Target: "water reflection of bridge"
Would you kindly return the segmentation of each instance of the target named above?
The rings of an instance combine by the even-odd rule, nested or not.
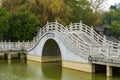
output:
[[[9,59],[10,59],[10,52],[21,52],[26,52],[27,56],[27,59],[40,62],[58,61],[62,61],[62,66],[65,67],[69,68],[83,71],[93,73],[98,70],[105,70],[107,75],[108,76],[112,76],[113,70],[119,70],[120,64],[120,43],[115,43],[108,40],[107,40],[105,36],[101,36],[93,30],[93,27],[90,27],[82,23],[83,22],[77,23],[71,23],[69,26],[65,27],[57,22],[52,22],[48,23],[42,28],[40,28],[39,32],[35,38],[30,42],[0,42],[0,49],[1,53],[5,53],[7,54]]]

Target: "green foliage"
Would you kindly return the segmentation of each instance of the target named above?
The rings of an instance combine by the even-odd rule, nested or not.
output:
[[[28,10],[26,10],[25,6],[22,6],[20,7],[15,10],[8,12],[4,9],[1,8],[0,11],[0,36],[1,40],[6,40],[4,39],[8,40],[15,41],[21,40],[19,41],[26,40],[24,41],[31,40],[34,38],[32,37],[36,35],[37,27],[39,23],[38,18],[32,13]]]
[[[117,39],[120,39],[120,21],[112,21],[111,24],[110,30],[111,30],[114,36],[116,36]]]
[[[22,7],[19,8],[15,11],[11,12],[9,16],[9,20],[7,21],[9,21],[9,25],[10,27],[8,32],[10,33],[8,34],[11,40],[14,41],[18,40],[22,41],[23,40],[27,41],[28,40],[32,40],[33,36],[37,35],[36,34],[38,22],[38,20],[34,14],[32,14],[28,9],[27,11],[24,7],[20,8]]]
[[[57,21],[65,25],[66,24],[69,22],[69,19],[67,18],[71,17],[71,13],[72,9],[67,5],[64,3],[64,0],[29,0],[27,4],[30,9],[31,7],[31,12],[35,13],[38,18],[39,18],[40,24],[41,26],[45,25],[47,21],[52,21],[59,20]]]
[[[71,7],[72,9],[72,11],[71,16],[73,16],[69,18],[71,22],[80,22],[80,20],[84,23],[90,26],[92,25],[95,26],[99,25],[101,22],[101,14],[98,13],[93,11],[93,9],[91,9],[91,5],[92,6],[88,0],[68,0],[70,1],[66,0],[65,1],[65,3]]]
[[[106,12],[104,15],[103,20],[103,24],[106,24],[110,26],[109,30],[112,31],[114,37],[115,36],[117,38],[119,38],[120,36],[120,8],[110,7],[110,11]]]
[[[5,15],[7,15],[7,11],[4,9],[0,8],[0,39],[4,39],[3,38],[6,34],[8,31],[9,26],[8,23],[8,17]]]
[[[9,11],[15,10],[16,8],[20,7],[20,5],[26,4],[24,3],[28,0],[2,0],[2,7],[8,10]]]
[[[45,25],[47,21],[56,21],[56,20],[62,24],[65,25],[71,24],[69,23],[73,22],[79,22],[81,21],[86,24],[92,26],[90,25],[96,26],[100,24],[101,20],[101,14],[98,13],[100,12],[94,12],[92,8],[91,10],[91,6],[92,6],[88,0],[52,0],[2,0],[2,7],[0,13],[0,34],[2,34],[5,39],[14,41],[21,40],[31,40],[33,36],[35,36],[37,30],[36,30],[38,25],[43,26]]]

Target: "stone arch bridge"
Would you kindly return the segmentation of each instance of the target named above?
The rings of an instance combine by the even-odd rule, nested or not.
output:
[[[47,23],[44,27],[40,28],[40,29],[36,37],[35,36],[31,42],[0,42],[0,52],[3,53],[10,54],[10,52],[20,52],[21,50],[26,52],[27,56],[27,59],[40,62],[58,61],[62,61],[62,66],[65,67],[69,68],[83,71],[87,72],[94,73],[96,69],[95,70],[96,66],[94,65],[104,65],[106,69],[107,73],[106,72],[107,76],[112,76],[112,68],[115,67],[120,67],[120,43],[115,43],[110,41],[106,39],[106,36],[101,36],[96,32],[94,31],[93,27],[90,27],[82,23],[83,22],[77,23],[71,23],[70,25],[66,26],[64,26],[56,21],[57,22],[47,22]]]

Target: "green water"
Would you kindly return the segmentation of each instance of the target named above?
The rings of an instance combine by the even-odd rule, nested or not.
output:
[[[120,77],[118,76],[111,77],[107,77],[106,78],[105,73],[90,74],[88,73],[72,70],[64,68],[61,67],[61,63],[56,62],[50,63],[39,63],[31,61],[19,60],[13,60],[9,61],[5,60],[0,60],[0,80],[120,80]]]

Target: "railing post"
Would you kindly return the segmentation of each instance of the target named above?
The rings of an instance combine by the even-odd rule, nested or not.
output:
[[[104,34],[103,41],[103,45],[106,45],[106,36]]]
[[[3,45],[3,41],[1,39],[1,41],[0,44],[1,42],[0,47],[4,48],[2,47]]]
[[[4,46],[5,50],[7,50],[7,46],[6,41],[5,39]]]
[[[68,36],[69,34],[68,33],[69,31],[66,25],[65,30],[66,40],[68,40]]]
[[[69,30],[72,31],[72,21],[70,24]]]
[[[55,30],[58,30],[58,24],[57,26],[58,23],[56,19],[55,26]]]
[[[107,47],[106,36],[104,34],[103,41],[103,46],[106,48],[105,51],[106,49],[107,59],[111,58],[110,57],[110,49],[109,44]],[[111,45],[110,44],[110,46],[111,46]]]
[[[49,31],[49,27],[48,24],[50,23],[47,21],[46,27],[47,27],[47,31]],[[42,30],[44,30],[42,29]],[[42,31],[42,32],[44,32]],[[43,34],[43,33],[42,34]]]
[[[35,37],[33,39],[33,44],[36,42]]]
[[[80,26],[79,27],[81,32],[82,30],[82,26],[83,28],[82,23],[82,21],[80,21]]]
[[[112,49],[113,51],[113,45],[111,43],[109,46],[109,59],[111,59],[111,54],[113,54]]]
[[[39,30],[38,36],[39,35],[40,38],[41,34],[41,27]]]
[[[9,43],[9,47],[8,47],[10,51],[11,47],[11,41],[9,39],[8,45]]]
[[[23,39],[22,45],[22,49],[24,49],[25,45],[24,47],[24,41]]]
[[[94,30],[92,25],[90,29],[92,30],[90,30],[90,34],[93,39],[94,36],[94,32],[93,34]]]
[[[18,39],[17,46],[19,49],[20,47],[20,41]]]
[[[28,39],[27,43],[27,47],[26,49],[27,51],[29,47],[29,43],[30,43]]]
[[[118,53],[120,56],[120,42],[119,40],[118,49]]]

